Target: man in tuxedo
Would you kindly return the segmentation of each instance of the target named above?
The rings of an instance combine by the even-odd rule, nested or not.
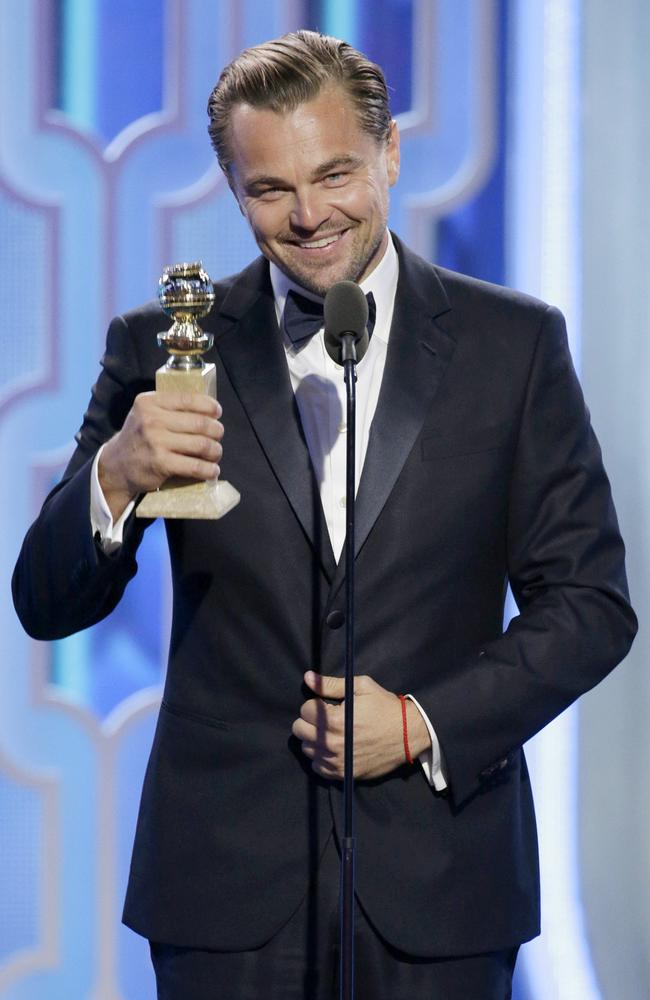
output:
[[[626,590],[622,544],[599,451],[570,359],[561,315],[537,300],[432,266],[414,255],[387,231],[389,191],[399,173],[399,138],[380,69],[343,42],[300,31],[246,51],[224,70],[209,100],[210,135],[228,182],[263,254],[245,270],[219,283],[206,328],[213,333],[219,400],[151,391],[163,355],[154,340],[165,318],[152,304],[112,321],[103,364],[69,467],[27,536],[14,578],[15,603],[25,627],[38,638],[54,638],[86,627],[111,612],[136,569],[135,555],[147,523],[132,516],[139,496],[177,475],[203,480],[222,474],[242,491],[241,504],[220,522],[167,521],[174,586],[172,637],[164,697],[145,781],[124,920],[150,939],[160,998],[179,1000],[236,997],[336,997],[338,862],[343,762],[343,627],[345,433],[342,371],[326,354],[318,305],[334,282],[352,279],[372,298],[373,337],[358,370],[356,579],[358,616],[354,770],[357,781],[357,997],[361,1000],[502,1000],[509,995],[518,945],[539,932],[538,869],[533,807],[522,745],[624,657],[636,629]],[[507,581],[518,603],[519,615],[501,631]]]

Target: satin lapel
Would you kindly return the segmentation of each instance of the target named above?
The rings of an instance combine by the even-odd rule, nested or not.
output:
[[[359,553],[398,479],[406,459],[421,429],[424,419],[455,348],[455,342],[436,322],[436,318],[451,309],[440,280],[432,267],[409,252],[395,238],[400,260],[400,273],[384,374],[377,407],[372,425],[356,502],[355,555]],[[344,559],[339,564],[331,592],[332,598],[345,578]]]
[[[216,316],[212,314],[205,326],[215,330],[214,350],[218,353],[264,452],[300,524],[318,554],[327,577],[331,582],[336,565],[320,500],[320,496],[289,376],[284,350],[276,319],[274,302],[266,262],[260,259],[244,271],[226,295]]]

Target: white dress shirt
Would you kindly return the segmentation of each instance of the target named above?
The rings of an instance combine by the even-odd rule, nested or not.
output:
[[[282,318],[288,291],[294,289],[302,295],[319,301],[316,296],[291,281],[275,264],[270,263],[270,276],[274,294],[277,320],[282,333],[288,368],[312,462],[319,485],[322,505],[335,558],[339,559],[344,545],[346,526],[345,494],[346,474],[346,392],[342,368],[330,358],[325,348],[323,328],[303,345],[295,346],[284,331]],[[386,359],[398,277],[398,258],[391,238],[379,264],[360,285],[364,294],[372,293],[376,304],[376,322],[367,352],[357,366],[356,405],[355,494],[358,489],[368,444],[370,429],[377,405]],[[123,527],[134,506],[132,501],[115,524],[100,487],[97,470],[101,449],[93,462],[91,489],[91,522],[105,552],[114,552],[122,542]],[[429,730],[432,745],[419,759],[428,781],[439,791],[447,787],[442,771],[439,742],[428,717],[414,697],[406,695],[418,708]]]
[[[312,462],[319,485],[322,505],[335,557],[338,562],[344,545],[346,526],[345,496],[346,478],[346,391],[342,367],[334,362],[326,351],[323,328],[303,345],[295,346],[284,331],[282,317],[288,292],[292,289],[309,298],[322,301],[293,282],[272,262],[270,269],[278,322],[283,335],[288,368]],[[372,293],[376,303],[376,322],[366,353],[357,366],[356,403],[355,494],[358,489],[368,444],[370,429],[377,405],[386,360],[398,275],[398,258],[391,240],[380,263],[360,286],[364,294]]]

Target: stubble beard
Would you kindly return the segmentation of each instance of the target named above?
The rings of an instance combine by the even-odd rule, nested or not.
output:
[[[382,243],[386,229],[385,225],[377,235],[369,249],[364,251],[360,248],[354,252],[344,268],[343,272],[332,279],[320,280],[318,270],[310,271],[306,270],[302,271],[294,270],[287,261],[277,262],[278,266],[288,278],[306,290],[324,299],[331,286],[339,281],[347,280],[357,283],[364,277],[370,263],[378,253]]]

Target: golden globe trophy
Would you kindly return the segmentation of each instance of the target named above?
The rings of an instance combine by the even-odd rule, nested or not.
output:
[[[166,349],[170,356],[166,364],[156,371],[156,390],[160,392],[206,393],[216,399],[216,369],[214,363],[206,364],[201,356],[212,347],[213,337],[200,328],[196,320],[208,314],[214,302],[214,292],[212,283],[200,262],[182,263],[165,268],[159,283],[159,299],[162,309],[175,320],[169,330],[158,334],[158,344]],[[202,482],[174,477],[166,481],[158,490],[145,494],[135,510],[138,517],[159,518],[219,519],[239,503],[240,494],[231,484],[217,479]]]

